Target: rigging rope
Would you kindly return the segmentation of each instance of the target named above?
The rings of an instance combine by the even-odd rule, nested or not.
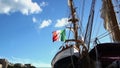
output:
[[[93,22],[94,16],[95,6],[96,0],[92,0],[92,2],[90,12],[88,21],[87,25],[86,30],[84,41],[87,46],[88,51],[90,47],[90,43],[92,31]]]
[[[81,34],[83,35],[83,30],[82,32],[83,27],[83,23],[82,25],[83,21],[84,13],[85,4],[85,0],[83,0],[82,8],[81,15],[80,26],[79,24]]]
[[[96,37],[99,39],[101,39],[105,37],[114,31],[112,31],[113,30],[119,25],[120,25],[120,23],[117,25],[113,27],[114,28],[110,31],[112,32],[109,32],[107,31],[102,34]],[[95,39],[95,38],[94,37],[94,39]],[[92,41],[91,40],[91,42],[92,42]]]
[[[100,9],[101,11],[100,5],[98,6],[99,8],[96,14],[97,14],[95,21],[95,23],[93,29],[94,30],[95,30],[95,27],[97,23],[98,19],[98,15],[100,14]],[[95,35],[96,33],[95,38],[98,34],[100,29],[101,23],[98,24],[97,33],[96,31]],[[95,31],[92,32],[94,33]],[[95,0],[97,1],[99,0]]]

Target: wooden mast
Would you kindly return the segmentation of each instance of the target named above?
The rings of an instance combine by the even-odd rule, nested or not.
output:
[[[74,40],[76,44],[77,48],[79,48],[79,45],[77,41],[78,39],[78,23],[77,25],[78,19],[76,17],[76,12],[75,8],[73,4],[73,0],[69,0],[68,2],[71,12],[71,19],[68,20],[71,21],[73,24],[73,28],[74,32],[73,30],[74,34]]]
[[[114,10],[113,5],[111,0],[103,0],[102,11],[102,15],[101,16],[104,20],[105,25],[105,29],[109,31],[111,34],[112,40],[115,42],[120,42],[120,31],[117,21]]]

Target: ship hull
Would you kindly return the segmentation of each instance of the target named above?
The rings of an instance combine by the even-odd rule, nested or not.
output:
[[[79,52],[75,47],[71,46],[67,48],[65,48],[65,49],[58,52],[53,59],[51,64],[53,68],[70,68],[72,66],[76,66],[76,62],[78,61],[79,56]]]
[[[92,49],[89,53],[90,59],[94,61],[96,63],[95,66],[97,67],[98,66],[102,68],[120,68],[120,43],[101,43],[103,44],[99,44]],[[119,63],[116,63],[117,62]]]

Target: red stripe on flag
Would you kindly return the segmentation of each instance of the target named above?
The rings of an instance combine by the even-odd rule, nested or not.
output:
[[[58,36],[57,31],[54,31],[53,34],[53,42],[58,40]]]

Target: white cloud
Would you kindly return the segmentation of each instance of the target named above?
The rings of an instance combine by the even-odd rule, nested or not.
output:
[[[58,19],[56,25],[55,23],[55,27],[62,27],[68,24],[69,24],[68,19],[69,18],[61,18],[63,19]]]
[[[39,28],[44,28],[48,26],[52,23],[52,20],[48,19],[49,20],[43,20],[43,21],[40,26]]]
[[[39,4],[41,5],[39,6],[44,7],[48,5],[48,3],[43,1],[43,2]]]
[[[36,23],[37,21],[37,20],[34,16],[32,19],[33,23]]]
[[[0,0],[0,13],[3,14],[11,14],[9,13],[18,11],[25,15],[31,14],[38,13],[42,11],[41,7],[35,2],[32,2],[32,0]]]

